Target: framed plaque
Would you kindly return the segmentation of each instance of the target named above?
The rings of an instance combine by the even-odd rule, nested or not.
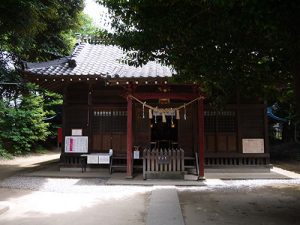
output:
[[[264,139],[242,139],[243,154],[244,153],[264,153]]]
[[[72,129],[71,131],[71,135],[74,136],[82,136],[82,129]]]

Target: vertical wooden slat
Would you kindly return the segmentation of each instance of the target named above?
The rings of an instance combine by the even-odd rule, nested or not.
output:
[[[143,154],[143,179],[145,180],[147,178],[146,175],[146,167],[147,153],[147,149],[144,149]]]
[[[151,160],[150,165],[151,163],[150,167],[151,167],[150,171],[155,171],[155,153],[153,150],[151,153],[151,158],[150,162]]]
[[[127,97],[127,176],[128,178],[132,178],[132,142],[132,99],[131,97]]]
[[[180,149],[181,159],[181,163],[182,161],[181,166],[181,170],[179,171],[184,171],[184,153],[183,149]]]
[[[150,163],[151,157],[150,159],[151,153],[150,155],[150,150],[148,150],[147,153],[147,171],[150,171]]]
[[[176,151],[176,171],[180,171],[180,158],[179,151]]]

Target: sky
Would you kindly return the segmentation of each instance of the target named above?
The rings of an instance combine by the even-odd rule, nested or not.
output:
[[[107,30],[109,30],[111,29],[110,24],[110,20],[108,16],[108,10],[103,6],[98,3],[95,2],[95,0],[85,0],[85,4],[84,13],[88,14],[93,20],[95,26],[103,28]]]

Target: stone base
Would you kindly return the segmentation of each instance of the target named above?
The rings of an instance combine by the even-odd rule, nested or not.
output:
[[[146,179],[184,179],[184,172],[147,172],[146,175]]]

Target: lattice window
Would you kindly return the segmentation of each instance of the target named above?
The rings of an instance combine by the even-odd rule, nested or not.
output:
[[[118,109],[95,109],[93,112],[93,122],[92,127],[94,132],[108,133],[109,132],[126,132],[127,128],[127,111]]]
[[[205,130],[205,132],[215,132],[216,130],[216,112],[212,111],[205,111],[204,114],[204,120],[205,126],[204,124]]]
[[[236,112],[234,111],[223,111],[219,112],[213,111],[205,111],[204,116],[205,114],[205,131],[208,132],[236,132]]]

